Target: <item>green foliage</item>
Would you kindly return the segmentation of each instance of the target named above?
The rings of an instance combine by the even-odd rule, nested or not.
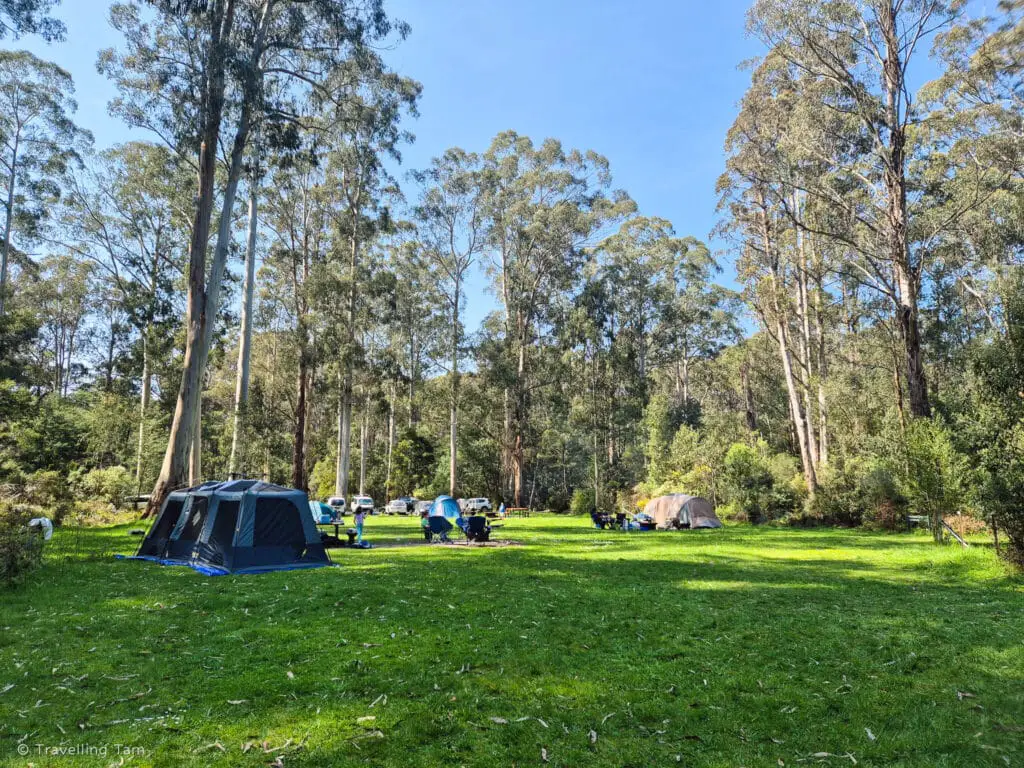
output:
[[[840,455],[818,475],[820,486],[814,500],[808,503],[808,517],[823,523],[850,526],[864,525],[873,528],[885,530],[895,530],[903,527],[908,502],[900,491],[887,461],[871,457],[854,457],[846,458]]]
[[[435,468],[435,455],[434,446],[428,438],[414,429],[407,429],[401,435],[393,451],[391,487],[393,496],[411,495],[416,489],[420,488],[431,478]],[[447,491],[447,479],[442,483],[443,491]],[[447,463],[444,463],[444,473],[447,478]]]
[[[325,500],[334,494],[336,477],[336,456],[329,454],[319,459],[314,466],[309,478],[310,493],[311,497],[320,500]]]
[[[134,478],[129,470],[121,465],[110,467],[93,469],[82,475],[79,481],[79,489],[87,498],[98,500],[111,504],[117,508],[122,507],[126,499],[134,494],[135,490]]]
[[[38,508],[25,505],[17,505],[0,501],[0,586],[11,586],[23,582],[31,571],[41,563],[43,540],[40,530],[28,528],[30,518],[42,516],[42,511]]]
[[[12,449],[19,464],[29,472],[41,469],[67,472],[69,468],[84,458],[86,445],[85,431],[79,423],[73,408],[52,398],[44,398],[37,406],[33,407],[18,420],[17,428],[12,430]]]
[[[576,515],[589,515],[595,506],[594,492],[592,488],[578,488],[574,490],[571,501],[569,505],[569,513]]]
[[[742,442],[733,444],[726,454],[723,462],[726,500],[731,503],[751,522],[756,523],[778,520],[797,511],[800,503],[801,487],[795,461],[789,456],[769,454],[766,443],[760,442],[754,448]]]
[[[29,501],[33,504],[45,507],[52,507],[67,501],[71,498],[71,491],[69,487],[68,478],[62,473],[55,470],[38,470],[27,477],[25,485],[25,494]]]
[[[967,507],[965,495],[967,489],[968,471],[966,459],[958,452],[953,444],[949,431],[940,418],[936,417],[930,419],[916,418],[908,425],[905,446],[905,463],[897,468],[900,491],[907,497],[911,511],[931,518],[933,531],[938,539],[942,538],[941,523],[944,515],[954,513]]]

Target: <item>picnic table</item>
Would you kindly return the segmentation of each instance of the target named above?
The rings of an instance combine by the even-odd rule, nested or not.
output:
[[[519,517],[529,517],[531,512],[530,508],[511,507],[507,507],[505,510],[506,517],[511,517],[516,516],[517,512]]]
[[[333,527],[335,538],[339,541],[341,541],[340,536],[340,527],[346,525],[343,519],[326,522],[317,522],[316,524],[318,528],[328,528]],[[355,533],[349,535],[350,541],[354,540]]]

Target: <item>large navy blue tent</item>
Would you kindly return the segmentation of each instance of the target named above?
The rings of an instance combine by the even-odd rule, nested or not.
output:
[[[208,482],[190,489],[173,492],[168,496],[135,557],[168,565],[186,565],[206,574],[246,573],[327,566],[330,562],[311,514],[306,492],[254,480]]]

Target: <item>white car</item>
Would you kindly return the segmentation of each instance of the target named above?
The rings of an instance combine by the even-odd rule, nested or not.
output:
[[[433,502],[429,500],[424,500],[416,502],[414,510],[414,514],[417,516],[422,516],[423,513],[429,513],[430,508]]]
[[[464,511],[471,513],[476,512],[481,512],[485,514],[489,513],[493,510],[489,499],[480,497],[481,498],[473,498],[466,500]]]
[[[368,496],[355,496],[351,502],[351,511],[354,515],[357,511],[361,511],[365,514],[374,514],[374,502],[372,498]]]
[[[330,496],[326,503],[338,513],[343,514],[346,508],[346,499],[341,496]]]
[[[418,500],[412,497],[401,497],[392,500],[388,503],[385,509],[385,514],[390,514],[405,515],[410,514],[410,510],[414,508]]]

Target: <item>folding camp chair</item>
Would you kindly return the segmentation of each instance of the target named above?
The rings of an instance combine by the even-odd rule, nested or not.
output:
[[[469,518],[466,531],[466,536],[469,541],[484,542],[489,541],[489,537],[491,529],[487,522],[486,517],[475,515]]]
[[[453,528],[452,524],[443,516],[433,516],[428,518],[429,526],[432,536],[432,541],[434,536],[437,536],[441,542],[450,542],[449,533]]]

